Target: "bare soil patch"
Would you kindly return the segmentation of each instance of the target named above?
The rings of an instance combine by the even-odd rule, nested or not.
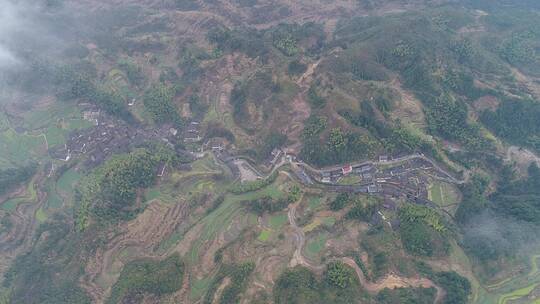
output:
[[[474,109],[477,111],[483,111],[485,110],[496,111],[500,103],[500,102],[495,96],[487,95],[487,96],[480,97],[480,98],[473,102]]]

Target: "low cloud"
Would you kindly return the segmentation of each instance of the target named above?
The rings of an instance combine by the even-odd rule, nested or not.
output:
[[[17,32],[23,25],[23,18],[21,14],[23,8],[21,5],[17,5],[10,1],[6,0],[0,0],[0,68],[7,67],[16,64],[18,61],[9,46]]]
[[[509,218],[501,217],[489,211],[485,211],[471,220],[469,225],[462,230],[465,238],[465,245],[473,251],[482,253],[494,257],[505,255],[512,255],[516,254],[529,256],[532,250],[537,250],[540,245],[540,237],[538,234],[538,227],[534,224]]]

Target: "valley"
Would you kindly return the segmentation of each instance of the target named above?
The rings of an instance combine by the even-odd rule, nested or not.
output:
[[[540,302],[539,242],[540,210],[540,104],[538,88],[540,61],[540,6],[532,0],[434,0],[329,1],[243,0],[125,0],[109,1],[45,0],[16,2],[0,0],[0,41],[0,303],[102,304],[117,303],[256,304],[313,303],[406,304],[524,304]]]

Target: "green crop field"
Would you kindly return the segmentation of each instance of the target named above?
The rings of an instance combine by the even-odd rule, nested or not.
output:
[[[36,212],[35,216],[37,221],[40,221],[38,222],[42,223],[46,221],[48,217],[47,213],[42,209],[44,208],[39,208]]]
[[[305,250],[306,257],[310,258],[311,259],[315,259],[319,254],[325,247],[326,241],[328,237],[328,233],[321,233],[312,238],[308,241],[306,245]]]
[[[24,164],[31,160],[32,160],[39,156],[46,156],[46,145],[44,136],[35,136],[16,133],[13,129],[9,129],[0,133],[0,163]]]
[[[237,201],[230,197],[226,197],[225,201],[215,210],[200,221],[204,227],[197,239],[194,243],[188,257],[190,262],[193,264],[197,263],[199,256],[199,248],[203,243],[216,237],[218,232],[222,231],[230,224],[234,217],[240,213],[241,209]]]
[[[446,206],[458,203],[458,197],[457,190],[454,186],[444,182],[437,181],[432,184],[429,189],[429,198],[435,203],[440,206]]]
[[[5,113],[0,111],[0,131],[4,131],[10,127],[9,121],[8,118]]]
[[[361,178],[359,176],[355,175],[350,175],[344,177],[339,180],[339,184],[342,185],[352,185],[361,182]]]
[[[35,187],[35,178],[33,178],[28,184],[25,193],[21,196],[13,198],[10,199],[4,202],[0,207],[2,209],[6,211],[11,212],[15,211],[15,210],[20,203],[35,203],[37,200],[37,193]]]
[[[270,227],[275,230],[277,230],[281,228],[284,224],[288,222],[288,219],[287,214],[277,214],[272,216],[271,216],[269,220]]]
[[[308,205],[309,209],[313,211],[317,209],[321,204],[322,202],[322,198],[318,196],[309,196],[308,199]]]
[[[191,281],[190,298],[193,300],[200,299],[206,292],[210,285],[213,279],[213,277],[212,276],[208,276],[200,279],[195,278],[191,279]]]
[[[267,230],[263,230],[259,235],[257,239],[263,242],[267,241],[270,237],[272,233],[271,231]]]
[[[66,141],[66,136],[68,132],[67,130],[61,128],[56,125],[50,125],[46,130],[45,137],[46,135],[48,145],[51,147],[64,144]]]
[[[34,109],[23,114],[23,125],[26,129],[33,130],[41,129],[46,128],[51,125],[62,119],[81,119],[82,115],[80,109],[74,104],[68,104],[57,102],[50,105],[46,108],[40,109]]]
[[[159,186],[157,186],[148,189],[145,194],[145,197],[147,201],[151,201],[160,197],[161,193],[161,190]]]
[[[74,193],[74,187],[79,181],[83,176],[81,173],[72,168],[67,171],[58,179],[57,183],[57,187],[56,189],[62,194],[67,195],[71,197]]]
[[[332,227],[335,223],[336,222],[336,218],[334,217],[326,217],[322,219],[322,221],[323,225],[324,225],[328,227]]]
[[[15,211],[16,208],[18,204],[23,202],[26,200],[22,198],[13,198],[4,202],[0,207],[1,209],[6,211],[11,212]]]
[[[526,287],[515,290],[509,293],[503,295],[499,298],[498,303],[499,304],[506,304],[510,301],[516,300],[524,297],[530,294],[536,287],[540,285],[540,283],[535,283]]]
[[[50,180],[47,183],[47,208],[51,208],[56,209],[61,208],[63,203],[63,199],[59,196],[56,190],[55,184]]]

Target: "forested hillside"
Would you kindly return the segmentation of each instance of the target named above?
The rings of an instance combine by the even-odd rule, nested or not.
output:
[[[302,1],[268,0],[54,0],[22,1],[0,0],[0,303],[209,303],[262,303],[501,304],[539,303],[540,299],[540,47],[540,4],[533,0],[324,0]]]

